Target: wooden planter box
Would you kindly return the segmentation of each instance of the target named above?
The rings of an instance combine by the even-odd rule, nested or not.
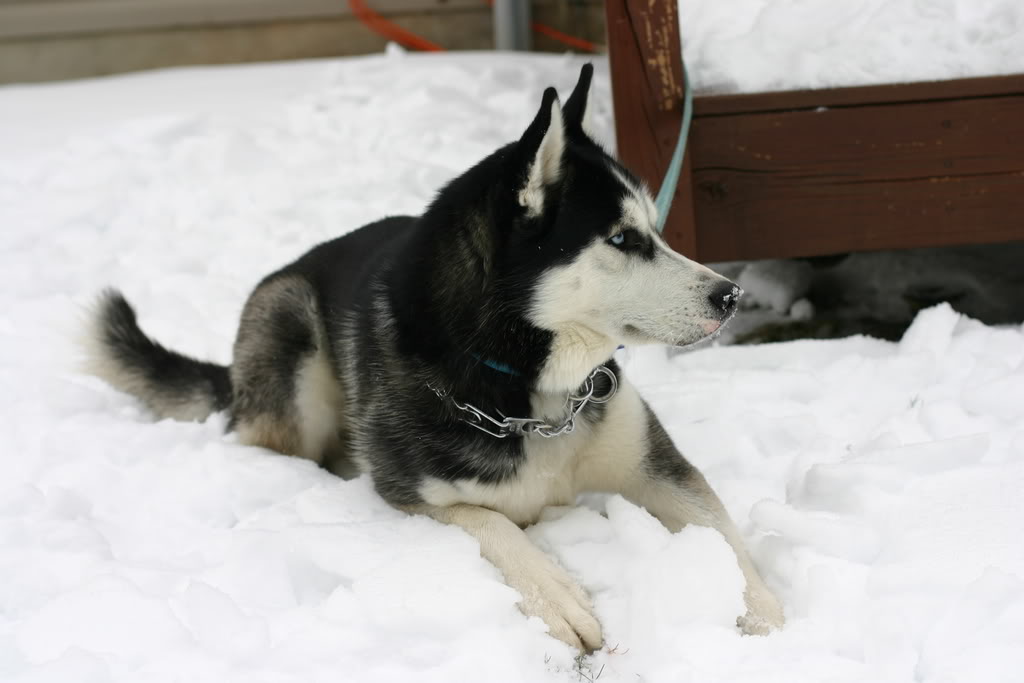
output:
[[[697,97],[686,159],[666,230],[668,242],[687,255],[705,262],[824,255],[854,251],[1024,240],[1024,75],[920,83],[735,95]],[[611,68],[619,157],[657,191],[672,153],[681,120],[682,84],[675,0],[607,0]]]

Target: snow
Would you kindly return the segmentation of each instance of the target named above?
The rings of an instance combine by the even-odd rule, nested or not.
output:
[[[671,356],[660,348],[622,350],[626,369],[689,458],[702,469],[739,525],[763,574],[787,606],[788,626],[770,637],[742,637],[733,624],[742,607],[742,581],[734,558],[718,533],[694,527],[672,536],[644,511],[618,497],[586,496],[581,507],[553,510],[527,533],[588,589],[605,629],[606,648],[582,660],[517,611],[516,597],[464,532],[388,508],[365,478],[342,482],[306,462],[239,445],[219,415],[204,423],[153,422],[136,401],[79,372],[76,336],[84,308],[102,286],[116,282],[138,306],[142,324],[171,347],[226,362],[243,298],[257,279],[314,244],[388,212],[419,211],[437,186],[524,128],[549,82],[568,92],[581,60],[570,57],[490,55],[394,55],[295,64],[182,70],[59,85],[0,88],[0,396],[0,680],[22,682],[275,681],[663,681],[1020,681],[1024,657],[1024,328],[985,326],[941,306],[922,311],[900,344],[859,337],[747,347],[713,347]],[[599,130],[611,130],[607,68],[598,63],[595,103]]]
[[[1024,3],[1017,0],[769,0],[688,0],[678,3],[685,61],[698,92],[752,92],[950,79],[964,77],[1024,73]]]

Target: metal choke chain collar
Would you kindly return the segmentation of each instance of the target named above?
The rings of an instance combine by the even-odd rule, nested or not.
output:
[[[568,394],[566,404],[568,415],[560,425],[552,425],[540,419],[508,417],[497,411],[501,419],[494,417],[469,403],[458,401],[443,390],[429,384],[428,387],[437,394],[439,398],[448,400],[462,413],[461,420],[473,427],[493,437],[501,439],[511,436],[527,436],[532,434],[547,438],[551,438],[570,433],[575,429],[575,419],[588,403],[603,404],[610,400],[617,391],[617,379],[615,373],[603,364],[594,369],[577,392]],[[609,379],[609,387],[606,393],[599,395],[595,393],[595,378],[602,374]]]

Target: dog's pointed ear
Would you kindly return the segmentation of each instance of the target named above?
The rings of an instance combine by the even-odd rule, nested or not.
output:
[[[566,126],[570,134],[580,134],[592,138],[593,125],[588,104],[589,94],[594,69],[592,64],[588,62],[582,66],[578,81],[564,108],[564,114]]]
[[[520,153],[526,162],[525,177],[518,193],[518,202],[532,216],[540,215],[543,211],[546,189],[561,180],[563,171],[563,158],[565,147],[565,128],[561,106],[554,88],[547,88],[543,96],[541,106],[535,118],[518,143]]]

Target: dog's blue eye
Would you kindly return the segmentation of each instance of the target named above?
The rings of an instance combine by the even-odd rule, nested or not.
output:
[[[607,243],[622,252],[627,253],[647,254],[649,256],[648,252],[653,253],[653,244],[650,239],[643,236],[636,230],[631,228],[626,228],[608,238]]]

